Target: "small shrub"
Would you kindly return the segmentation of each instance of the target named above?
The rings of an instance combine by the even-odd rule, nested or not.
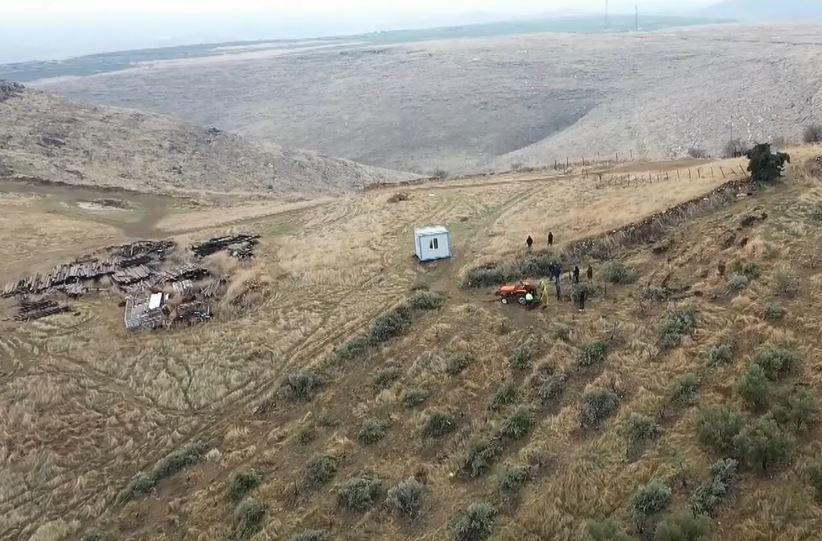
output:
[[[313,391],[321,384],[321,378],[314,372],[310,370],[304,370],[288,375],[282,385],[288,392],[293,399],[298,400],[307,401],[311,399]]]
[[[740,412],[727,406],[710,406],[698,412],[696,420],[697,437],[701,444],[711,448],[723,455],[727,456],[735,454],[736,444],[735,440],[744,427],[744,418]]]
[[[336,357],[341,360],[349,360],[365,356],[367,354],[369,347],[369,339],[365,336],[359,336],[351,339],[335,350]]]
[[[346,509],[354,511],[366,511],[376,503],[380,496],[382,485],[380,480],[367,476],[350,478],[339,489],[337,494],[339,504]]]
[[[429,398],[431,394],[428,390],[421,388],[417,388],[415,389],[410,389],[403,392],[401,399],[406,408],[413,408],[426,402]]]
[[[485,502],[471,503],[463,514],[461,514],[456,523],[454,529],[454,541],[481,541],[487,538],[492,533],[496,511],[494,507]]]
[[[785,268],[776,270],[774,277],[773,286],[775,294],[790,298],[791,298],[797,295],[800,291],[800,287],[798,278]]]
[[[448,178],[449,174],[446,170],[439,168],[435,169],[431,172],[431,178],[436,179],[443,179]]]
[[[803,142],[807,144],[822,143],[822,124],[811,124],[806,127],[803,133]]]
[[[787,457],[791,443],[782,432],[773,418],[767,416],[756,419],[743,429],[735,439],[735,444],[750,465],[760,465],[763,471],[767,470],[768,466]]]
[[[659,345],[664,349],[672,349],[680,344],[682,336],[688,334],[692,334],[696,326],[696,313],[691,307],[679,307],[669,311],[663,319],[659,334]]]
[[[633,541],[633,538],[620,531],[614,522],[610,520],[600,521],[588,523],[585,534],[581,541]]]
[[[93,529],[84,534],[80,541],[115,541],[114,536],[108,532],[101,530],[97,529]]]
[[[704,149],[696,147],[692,147],[688,149],[687,153],[689,157],[697,159],[704,159],[708,157],[707,153]]]
[[[377,345],[403,334],[407,329],[411,322],[411,312],[409,308],[405,306],[400,306],[385,314],[378,316],[372,323],[369,334],[369,343],[372,345]]]
[[[762,273],[761,265],[754,261],[735,260],[731,267],[734,273],[745,276],[749,280],[754,280],[760,277]]]
[[[696,375],[691,372],[682,376],[671,386],[670,391],[671,402],[676,405],[683,406],[689,406],[695,404],[699,399],[699,381]]]
[[[766,347],[757,351],[753,358],[753,363],[761,367],[768,379],[774,381],[779,379],[788,373],[798,362],[797,356],[791,351],[783,348]]]
[[[330,536],[326,530],[318,529],[320,530],[305,530],[301,532],[296,533],[289,538],[289,541],[330,541]]]
[[[730,139],[725,145],[723,151],[723,158],[736,158],[744,156],[748,152],[748,148],[741,140],[737,139]]]
[[[503,406],[511,404],[517,399],[518,391],[516,384],[512,381],[507,381],[495,392],[492,398],[491,409],[498,409]]]
[[[646,516],[663,511],[671,498],[672,491],[665,482],[659,479],[653,479],[645,485],[640,486],[633,495],[631,500],[632,506],[640,532]]]
[[[643,299],[647,300],[658,301],[666,301],[671,297],[671,292],[668,288],[659,286],[648,286],[643,288],[641,294]]]
[[[715,346],[714,346],[708,351],[707,355],[709,364],[713,365],[722,364],[730,364],[733,359],[733,347],[728,344],[720,344]]]
[[[462,470],[472,477],[479,477],[488,471],[496,462],[499,456],[499,449],[494,443],[486,441],[476,441],[470,444],[468,451],[463,461]]]
[[[466,352],[452,354],[446,361],[446,373],[451,376],[456,376],[463,372],[468,366],[473,363],[474,359],[473,355]]]
[[[602,272],[605,279],[609,282],[615,284],[630,284],[636,282],[638,276],[635,270],[619,262],[609,262],[604,267]]]
[[[767,301],[763,309],[762,316],[764,320],[769,321],[776,321],[781,319],[784,317],[785,311],[781,304],[777,301]]]
[[[608,348],[608,344],[603,341],[597,341],[584,345],[577,355],[578,366],[587,367],[604,362],[607,356]]]
[[[711,522],[706,516],[695,516],[688,514],[679,514],[667,519],[658,525],[654,535],[654,541],[710,541],[711,537]]]
[[[415,310],[424,311],[436,310],[442,307],[446,303],[446,298],[442,295],[438,293],[430,291],[417,290],[408,302],[409,306]]]
[[[373,418],[366,418],[363,421],[357,435],[358,441],[365,445],[369,445],[377,443],[385,437],[387,430],[387,423],[381,419]]]
[[[425,490],[424,485],[412,477],[402,481],[397,485],[388,491],[387,502],[394,509],[412,519],[418,517],[422,503],[422,495]]]
[[[524,341],[515,348],[512,352],[509,359],[509,363],[512,369],[521,371],[527,369],[530,365],[532,357],[532,344],[528,341]]]
[[[301,429],[296,438],[296,443],[301,446],[305,446],[317,439],[317,431],[311,426]]]
[[[728,278],[727,285],[728,290],[732,292],[736,292],[741,291],[747,288],[749,284],[749,279],[745,275],[739,274],[733,274]]]
[[[422,430],[422,435],[427,438],[438,438],[453,432],[457,426],[457,421],[451,414],[435,410],[428,412]]]
[[[545,404],[561,395],[564,390],[567,379],[566,374],[554,374],[550,376],[543,382],[538,391],[538,395],[542,403]]]
[[[573,328],[567,325],[562,324],[555,327],[553,333],[553,337],[564,342],[569,342]]]
[[[707,481],[698,487],[694,494],[689,499],[689,504],[694,515],[710,515],[727,495],[735,478],[738,465],[738,462],[733,459],[727,458],[718,460],[711,468],[711,478]]]
[[[529,433],[533,426],[534,422],[534,417],[530,410],[527,406],[521,405],[516,408],[513,413],[502,422],[499,429],[499,434],[503,437],[515,440],[520,439]]]
[[[372,383],[375,389],[379,390],[383,390],[389,387],[402,376],[401,371],[395,367],[387,367],[376,372],[373,376]]]
[[[238,501],[242,500],[246,495],[250,491],[257,487],[262,482],[262,474],[257,471],[253,468],[246,468],[233,473],[230,479],[229,492],[231,499]]]
[[[810,392],[805,389],[796,389],[780,397],[780,403],[775,407],[773,412],[774,418],[780,425],[784,425],[789,427],[797,433],[802,433],[807,432],[811,425],[817,422],[819,417],[819,408],[816,400]]]
[[[118,501],[123,503],[132,499],[137,496],[141,496],[151,493],[159,482],[163,479],[171,476],[189,466],[199,463],[204,456],[208,446],[200,441],[182,447],[172,452],[158,462],[148,473],[142,472],[136,476],[118,496]]]
[[[633,412],[629,417],[625,429],[625,437],[630,443],[635,444],[647,440],[658,438],[663,432],[662,428],[654,418],[644,414]]]
[[[737,391],[749,407],[756,409],[763,409],[767,406],[768,400],[768,380],[763,369],[758,365],[752,364],[747,371],[738,381],[736,387]]]
[[[597,291],[595,287],[589,283],[582,282],[577,284],[573,284],[570,295],[573,302],[578,303],[584,294],[585,299],[587,300],[592,298],[596,295]]]
[[[822,501],[822,459],[816,459],[807,469],[807,473],[812,487],[813,487],[817,501]]]
[[[580,415],[581,419],[581,425],[584,427],[594,427],[598,426],[600,422],[608,417],[615,412],[619,405],[619,399],[613,391],[601,388],[596,388],[586,392],[583,396],[583,407]]]
[[[528,467],[521,465],[516,465],[505,468],[498,474],[497,485],[500,491],[508,493],[517,493],[523,488],[528,478]]]
[[[338,466],[338,461],[334,456],[326,454],[315,456],[311,459],[307,466],[306,477],[308,481],[315,485],[321,485],[326,483],[332,479],[336,474]]]
[[[253,498],[249,497],[241,501],[234,511],[233,519],[232,540],[244,540],[250,538],[262,529],[262,524],[267,509],[265,505]]]

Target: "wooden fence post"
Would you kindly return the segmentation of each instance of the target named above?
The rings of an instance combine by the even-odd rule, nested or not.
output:
[[[688,170],[689,176],[689,180],[692,180],[692,176],[690,168]]]

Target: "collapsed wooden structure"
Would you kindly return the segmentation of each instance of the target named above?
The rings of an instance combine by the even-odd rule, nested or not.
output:
[[[177,245],[171,240],[144,240],[126,244],[107,247],[96,257],[85,257],[70,263],[58,265],[46,273],[39,273],[10,282],[0,289],[0,297],[18,297],[18,311],[13,319],[26,321],[69,311],[69,306],[45,297],[59,292],[75,299],[92,290],[111,287],[125,295],[124,324],[128,330],[153,329],[180,323],[191,324],[209,320],[212,316],[210,302],[223,296],[227,292],[228,283],[226,278],[220,277],[198,284],[211,275],[208,269],[196,264],[169,265],[167,258]],[[223,250],[240,259],[253,258],[253,250],[260,236],[242,234],[215,238],[191,246],[192,253],[201,258]]]

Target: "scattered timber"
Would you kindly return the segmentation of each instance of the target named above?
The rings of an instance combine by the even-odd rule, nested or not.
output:
[[[14,319],[20,321],[28,321],[42,318],[56,314],[70,311],[69,306],[60,304],[52,300],[43,300],[31,301],[25,298],[20,301],[17,315],[14,316]]]
[[[191,250],[199,257],[205,257],[221,251],[227,251],[231,255],[239,259],[248,259],[254,256],[253,249],[259,241],[260,235],[239,234],[235,235],[212,238],[206,241],[192,245]]]

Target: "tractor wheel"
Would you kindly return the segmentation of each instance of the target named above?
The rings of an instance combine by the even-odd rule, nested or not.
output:
[[[501,298],[501,303],[504,304],[508,304],[508,298],[504,297]]]
[[[524,306],[526,303],[527,302],[525,297],[523,296],[519,296],[521,297],[518,297],[517,301],[519,304]]]

